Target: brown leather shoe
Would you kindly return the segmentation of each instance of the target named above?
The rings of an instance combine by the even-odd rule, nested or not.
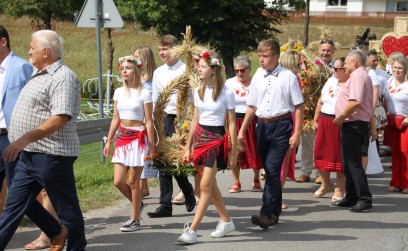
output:
[[[65,246],[65,242],[67,238],[68,234],[68,230],[65,226],[61,224],[61,231],[58,235],[53,237],[51,241],[51,246],[50,251],[59,251],[63,250],[64,246]]]
[[[300,177],[296,179],[296,182],[301,183],[309,182],[310,181],[310,177],[306,175],[301,175]]]
[[[268,229],[268,227],[278,223],[279,218],[277,216],[273,215],[270,217],[263,215],[253,215],[251,218],[251,222],[255,225],[259,226],[263,229]]]

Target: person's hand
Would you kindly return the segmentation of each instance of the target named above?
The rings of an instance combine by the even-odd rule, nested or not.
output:
[[[402,122],[402,126],[408,126],[408,115]]]
[[[337,117],[333,120],[333,123],[340,127],[341,127],[344,122],[344,118],[341,116]]]
[[[375,141],[378,137],[378,133],[376,128],[374,127],[375,128],[370,128],[370,131],[371,141]]]
[[[109,157],[110,155],[110,148],[111,144],[108,140],[108,142],[106,142],[106,144],[103,150],[103,153],[105,157]]]
[[[291,149],[298,147],[300,144],[300,136],[302,135],[298,134],[294,134],[290,137],[289,142],[289,144]]]
[[[316,132],[318,128],[318,122],[314,121],[313,122],[312,129]]]
[[[20,152],[28,145],[28,141],[27,143],[23,138],[21,138],[12,143],[4,150],[3,155],[3,159],[9,162],[15,161]]]
[[[151,146],[149,146],[149,156],[152,161],[156,156],[155,149],[154,145],[153,147]]]
[[[237,135],[237,139],[238,143],[242,144],[240,143],[244,142],[244,136],[242,132],[240,130]]]
[[[190,150],[186,150],[183,156],[182,160],[183,164],[184,164],[188,163],[192,161],[191,154]]]

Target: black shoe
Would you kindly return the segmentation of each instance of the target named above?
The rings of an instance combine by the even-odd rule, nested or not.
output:
[[[172,215],[172,209],[171,207],[167,207],[161,206],[157,208],[155,212],[148,212],[147,215],[151,218],[169,217],[173,216]]]
[[[366,211],[370,209],[372,209],[372,203],[370,202],[368,202],[360,200],[361,201],[359,201],[352,207],[350,209],[351,212],[361,212]]]
[[[185,195],[186,208],[187,212],[189,212],[193,211],[196,205],[196,201],[193,189],[189,195],[187,195],[189,196]]]
[[[331,204],[339,207],[353,207],[356,203],[356,202],[345,199],[343,199],[343,200],[337,203],[333,203]]]

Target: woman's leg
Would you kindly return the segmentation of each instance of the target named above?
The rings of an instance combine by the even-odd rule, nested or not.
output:
[[[201,197],[200,196],[201,191],[200,190],[201,176],[197,174],[196,174],[194,178],[195,182],[194,193],[197,198]],[[198,201],[197,202],[198,204]]]
[[[288,149],[288,150],[285,156],[283,164],[284,167],[283,174],[281,177],[281,186],[283,190],[285,183],[289,169],[291,161],[293,149]]]
[[[114,180],[113,182],[114,184],[123,195],[131,202],[132,202],[132,195],[130,187],[127,183],[126,181],[127,177],[128,169],[127,167],[121,164],[115,163],[114,166]]]
[[[233,193],[240,192],[241,190],[241,186],[239,178],[240,174],[240,168],[239,166],[235,166],[237,167],[231,169],[231,174],[232,172],[233,178],[234,180],[233,185],[229,190],[229,192]]]
[[[140,189],[142,192],[143,197],[146,197],[150,195],[147,179],[146,178],[144,179],[140,179]]]
[[[142,193],[139,185],[140,183],[140,178],[143,168],[144,167],[131,167],[129,171],[129,178],[128,182],[131,192],[132,212],[131,219],[135,221],[139,219],[140,210],[142,201]]]
[[[214,179],[211,196],[212,201],[218,212],[220,216],[221,221],[225,222],[229,222],[230,221],[230,217],[228,215],[225,205],[223,201],[222,196],[217,184],[216,178],[214,176]]]
[[[210,200],[212,196],[212,192],[214,185],[215,180],[215,176],[218,170],[216,167],[211,168],[209,167],[204,167],[199,169],[201,169],[202,176],[200,184],[200,189],[201,191],[200,196],[200,200],[196,210],[196,212],[190,228],[195,231],[196,231],[209,206]]]
[[[343,198],[345,194],[345,187],[346,179],[344,173],[340,172],[339,172],[337,173],[336,174],[336,185],[334,195],[337,198]]]

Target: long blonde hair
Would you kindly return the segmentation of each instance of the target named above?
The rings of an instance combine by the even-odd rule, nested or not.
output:
[[[221,74],[222,65],[221,63],[221,59],[217,53],[211,52],[207,52],[210,56],[210,57],[207,61],[202,55],[203,53],[200,55],[209,66],[214,70],[213,81],[213,90],[212,97],[214,101],[216,101],[220,94],[224,86],[224,82],[223,78]],[[202,80],[198,90],[199,99],[204,100],[204,95],[206,87],[206,83]],[[218,60],[218,64],[214,64],[213,62],[215,59]]]
[[[144,73],[145,77],[145,81],[151,82],[153,77],[153,73],[156,69],[156,64],[155,62],[153,53],[150,47],[146,46],[140,46],[134,49],[136,50],[133,51],[139,51],[139,56],[143,63],[142,70]]]

